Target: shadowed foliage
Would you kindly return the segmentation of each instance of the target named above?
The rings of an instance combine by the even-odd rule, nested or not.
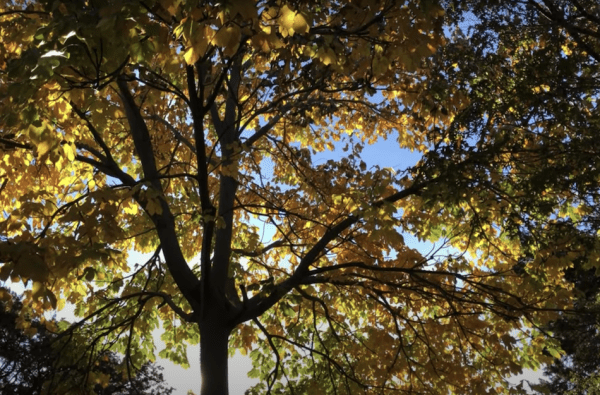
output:
[[[53,392],[53,383],[57,381],[69,382],[72,391],[82,394],[107,395],[171,395],[175,389],[164,386],[161,368],[151,363],[145,363],[129,380],[127,373],[123,368],[122,358],[110,352],[98,356],[91,369],[87,368],[85,361],[81,361],[77,364],[69,363],[61,360],[61,356],[74,346],[68,342],[57,342],[55,335],[49,332],[45,326],[36,321],[27,322],[27,328],[17,327],[24,322],[19,320],[19,312],[22,308],[22,302],[14,295],[9,307],[6,303],[0,303],[0,393],[8,395],[45,395]],[[100,384],[94,383],[94,377],[105,377],[107,381]]]

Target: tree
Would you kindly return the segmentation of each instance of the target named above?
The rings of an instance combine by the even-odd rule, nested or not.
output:
[[[600,282],[595,273],[580,269],[570,269],[567,275],[570,281],[574,282],[579,295],[575,305],[586,314],[569,315],[565,314],[559,319],[550,323],[548,330],[560,341],[561,347],[566,354],[545,368],[544,372],[548,380],[542,380],[541,384],[536,385],[535,389],[540,393],[586,394],[591,395],[600,393],[600,377],[598,373],[600,342],[598,304],[598,294]]]
[[[52,360],[46,340],[43,336],[45,327],[40,328],[42,333],[32,336],[28,335],[22,330],[16,329],[16,322],[20,306],[19,302],[15,302],[10,310],[4,304],[0,305],[0,388],[3,392],[13,394],[34,394],[39,393],[52,365]],[[37,330],[35,323],[29,330],[30,333]]]
[[[493,97],[485,71],[500,77],[506,54],[492,59],[496,49],[444,38],[444,23],[455,23],[435,1],[228,1],[128,0],[4,1],[0,9],[0,135],[1,163],[0,279],[27,283],[23,314],[35,316],[72,302],[81,320],[69,327],[54,328],[96,355],[111,350],[123,353],[128,367],[137,367],[155,357],[150,332],[162,323],[167,348],[158,354],[186,366],[186,343],[201,343],[202,395],[227,394],[227,356],[237,348],[254,360],[253,375],[263,380],[251,393],[517,393],[503,378],[560,357],[558,342],[545,336],[542,326],[571,304],[570,286],[561,273],[583,255],[594,266],[599,257],[575,231],[574,222],[590,211],[570,190],[570,185],[598,185],[596,170],[566,168],[570,152],[547,164],[548,144],[556,133],[583,148],[588,142],[581,129],[542,123],[538,134],[526,122],[516,125],[504,122],[525,119],[532,102],[512,100],[515,111],[496,116],[505,104]],[[399,146],[424,153],[419,164],[399,173],[361,161],[362,146],[397,133]],[[406,246],[402,235],[407,232],[442,245],[428,256]],[[314,164],[314,154],[337,146],[345,152],[340,159]],[[127,261],[131,249],[152,255],[146,262],[129,268]],[[462,49],[473,53],[458,63],[468,79],[461,78],[450,58]],[[544,182],[534,181],[547,169],[553,170]],[[519,83],[511,74],[500,87]]]
[[[598,171],[597,164],[599,151],[597,135],[599,126],[597,98],[600,91],[600,35],[598,29],[600,6],[596,1],[529,0],[525,1],[455,3],[454,9],[458,17],[465,9],[477,16],[478,22],[469,24],[469,39],[457,30],[455,44],[445,47],[444,60],[449,65],[468,58],[480,60],[453,72],[453,80],[462,79],[471,82],[479,100],[479,107],[462,122],[473,130],[492,129],[510,131],[526,128],[533,138],[543,140],[545,163],[528,177],[522,175],[518,188],[531,196],[537,196],[553,184],[566,190],[564,211],[577,207],[579,214],[554,222],[564,231],[572,232],[591,249],[596,242],[598,231]],[[535,387],[541,394],[600,394],[598,374],[598,278],[594,263],[584,255],[564,275],[574,286],[577,296],[574,306],[578,313],[561,313],[559,319],[551,321],[546,328],[559,343],[565,354],[544,369],[549,380]],[[527,229],[519,229],[523,244],[535,244],[536,240]],[[512,133],[515,143],[508,151],[514,153],[522,142]],[[521,262],[525,268],[530,257]],[[545,204],[540,198],[538,205]]]
[[[54,393],[52,389],[58,386],[57,382],[61,381],[60,386],[74,393],[109,394],[113,395],[140,394],[156,395],[161,394],[171,394],[174,389],[162,386],[163,378],[161,368],[146,362],[136,374],[128,379],[127,372],[122,371],[122,361],[116,354],[111,352],[99,355],[96,361],[65,361],[61,357],[68,351],[72,351],[74,344],[67,342],[57,342],[54,335],[37,321],[27,322],[24,329],[17,326],[24,324],[19,313],[23,306],[17,295],[13,295],[10,306],[2,301],[0,308],[0,388],[4,394],[29,395]],[[94,383],[101,378],[107,380],[105,385]],[[85,366],[88,362],[93,362],[92,370]],[[5,288],[3,295],[10,295]]]

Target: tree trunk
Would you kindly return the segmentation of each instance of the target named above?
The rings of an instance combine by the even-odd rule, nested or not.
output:
[[[217,319],[206,319],[200,325],[200,359],[202,383],[201,388],[200,395],[228,395],[228,338],[231,332],[230,328],[223,324]]]

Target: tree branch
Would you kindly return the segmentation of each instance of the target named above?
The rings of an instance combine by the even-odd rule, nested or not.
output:
[[[163,192],[160,183],[155,177],[157,176],[157,169],[150,134],[146,124],[142,116],[139,108],[130,92],[124,77],[120,76],[117,80],[117,84],[119,88],[119,95],[123,104],[130,128],[130,132],[133,139],[136,151],[141,163],[145,178],[150,180],[157,192]]]
[[[0,138],[0,144],[4,145],[8,147],[15,148],[27,149],[31,150],[35,148],[30,144],[26,143],[21,143],[10,140],[4,138]]]
[[[109,163],[117,164],[112,156],[110,148],[107,145],[102,138],[100,134],[83,111],[82,111],[70,100],[70,105],[73,110],[79,117],[81,119],[85,121],[88,128],[97,144],[101,147]]]
[[[266,297],[258,294],[249,299],[245,309],[240,314],[236,319],[237,324],[261,315],[270,308],[295,287],[303,283],[306,278],[310,276],[309,266],[316,261],[331,241],[340,236],[342,232],[348,229],[355,224],[363,217],[362,212],[357,211],[354,213],[350,214],[343,220],[336,225],[330,228],[321,238],[303,257],[291,276],[274,287],[273,291]],[[409,196],[420,194],[422,190],[433,181],[419,183],[373,203],[371,207],[380,207],[387,203],[393,203]]]
[[[211,201],[208,183],[208,174],[205,139],[204,132],[204,119],[206,111],[203,107],[198,96],[193,67],[188,65],[186,71],[189,99],[194,131],[196,160],[198,168],[197,177],[200,198],[200,202],[203,224],[202,244],[200,256],[201,275],[200,284],[201,305],[199,313],[202,318],[204,311],[203,304],[209,299],[207,286],[210,282],[211,272],[211,264],[210,260],[215,223],[215,214],[216,210]],[[202,84],[203,77],[201,74],[200,78]]]
[[[225,112],[224,127],[219,137],[222,156],[222,169],[230,169],[226,174],[223,170],[220,177],[218,217],[223,220],[224,225],[215,230],[215,249],[213,259],[211,286],[218,290],[224,290],[225,288],[230,261],[235,198],[238,185],[237,176],[237,169],[230,170],[236,167],[239,160],[233,156],[238,154],[234,151],[233,144],[238,141],[237,119],[238,93],[241,77],[241,58],[237,57],[232,61]]]
[[[128,89],[125,79],[122,75],[117,80],[120,96],[123,103],[138,156],[141,161],[145,177],[150,180],[152,187],[160,194],[159,198],[162,210],[160,214],[156,213],[152,214],[148,213],[156,226],[156,230],[162,246],[168,268],[176,283],[184,296],[195,309],[199,306],[196,290],[201,283],[188,265],[183,255],[175,229],[174,217],[167,202],[162,195],[163,191],[159,180],[149,131],[137,105]],[[147,202],[141,197],[140,193],[133,195],[145,210]]]
[[[240,249],[235,249],[237,248],[232,249],[232,253],[233,252],[246,257],[257,257],[265,253],[274,248],[284,245],[285,241],[286,240],[278,240],[257,251],[247,251]]]
[[[119,179],[123,184],[128,186],[133,187],[136,183],[135,179],[126,173],[124,173],[121,169],[113,167],[107,164],[79,154],[74,158],[81,162],[86,163],[92,166],[103,173],[109,176]]]
[[[0,17],[17,14],[28,15],[50,15],[50,13],[45,11],[27,10],[6,10],[8,11],[0,12]]]

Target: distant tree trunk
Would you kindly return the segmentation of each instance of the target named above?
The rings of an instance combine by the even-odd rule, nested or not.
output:
[[[227,325],[217,316],[218,312],[213,312],[213,314],[208,314],[200,324],[200,359],[202,383],[200,395],[228,395],[228,339],[232,329]]]

